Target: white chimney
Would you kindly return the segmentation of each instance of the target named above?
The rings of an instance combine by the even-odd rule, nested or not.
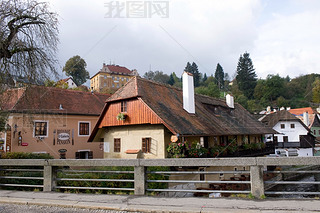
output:
[[[233,96],[232,96],[229,94],[227,94],[226,97],[226,103],[230,108],[234,108],[234,100]]]
[[[308,112],[304,112],[303,115],[303,121],[304,123],[308,128],[309,124],[309,117]]]
[[[271,112],[271,107],[269,105],[267,108],[267,114],[270,114]]]
[[[195,113],[195,107],[194,90],[194,82],[192,73],[184,72],[182,76],[183,78],[183,108],[189,113]]]

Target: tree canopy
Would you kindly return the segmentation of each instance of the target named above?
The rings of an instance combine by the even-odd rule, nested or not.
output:
[[[240,56],[237,67],[236,76],[237,83],[239,88],[248,99],[252,99],[253,97],[255,87],[257,83],[257,76],[255,72],[251,58],[249,53],[245,52],[244,54]]]
[[[143,78],[161,83],[168,84],[168,83],[170,79],[170,77],[166,74],[165,74],[161,71],[150,71],[146,72],[143,76]],[[172,76],[173,81],[174,80],[174,76]]]
[[[0,0],[0,63],[1,79],[4,80],[4,77],[14,75],[26,77],[30,80],[45,80],[52,74],[57,75],[55,66],[56,60],[56,53],[58,41],[58,23],[57,14],[49,11],[48,3],[44,2],[38,2],[34,0]]]
[[[87,64],[86,64],[85,60],[80,57],[81,56],[76,55],[68,60],[63,68],[63,70],[66,74],[67,76],[71,76],[76,84],[78,86],[79,86],[86,82],[90,77],[89,73],[86,69]]]

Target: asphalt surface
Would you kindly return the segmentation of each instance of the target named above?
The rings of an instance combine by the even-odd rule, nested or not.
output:
[[[179,198],[154,197],[148,196],[118,195],[92,194],[78,194],[51,192],[36,192],[16,191],[0,190],[0,212],[19,212],[24,213],[33,212],[31,213],[50,212],[68,213],[75,212],[139,212],[162,213],[166,212],[177,213],[189,213],[193,212],[206,213],[234,213],[244,213],[261,212],[265,213],[300,212],[320,212],[320,199],[302,199],[298,200],[288,199],[271,199],[257,200],[229,198],[201,198],[197,197]]]
[[[86,209],[72,208],[67,208],[55,206],[43,206],[33,205],[23,204],[19,205],[15,204],[6,204],[0,203],[0,213],[128,213],[128,211],[124,211],[106,210]]]

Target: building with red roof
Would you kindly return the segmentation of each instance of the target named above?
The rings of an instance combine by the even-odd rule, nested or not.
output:
[[[107,65],[103,62],[103,66],[100,71],[90,78],[90,89],[94,91],[100,92],[111,91],[115,91],[121,87],[126,83],[133,77],[138,75],[137,71],[135,70],[130,70],[127,68],[122,66],[116,65]]]
[[[265,126],[255,118],[239,104],[233,102],[231,97],[229,101],[196,94],[192,91],[184,90],[170,86],[153,82],[139,77],[134,77],[123,87],[118,90],[107,100],[103,111],[88,141],[97,142],[104,140],[104,158],[132,158],[135,156],[131,153],[136,153],[140,150],[142,158],[168,158],[168,153],[166,149],[171,142],[183,144],[197,142],[207,149],[225,146],[224,150],[229,146],[237,146],[241,147],[245,144],[259,144],[263,143],[263,138],[265,134],[276,134],[274,130]],[[254,151],[255,156],[261,155],[258,150]],[[183,87],[193,89],[193,83],[189,83],[190,87]],[[185,98],[185,92],[189,93]],[[274,152],[273,148],[270,153]]]
[[[29,86],[24,88],[10,89],[1,95],[1,111],[8,113],[8,118],[5,127],[5,131],[0,134],[0,152],[25,152],[48,153],[57,158],[102,158],[103,155],[102,148],[99,143],[94,144],[86,142],[102,110],[106,99],[111,95],[77,91],[51,87],[35,86]]]

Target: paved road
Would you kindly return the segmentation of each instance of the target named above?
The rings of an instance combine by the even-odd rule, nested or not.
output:
[[[0,203],[0,213],[129,213],[126,211],[104,210],[90,209],[68,208],[53,206],[45,206],[29,205],[23,204],[25,205],[8,204],[4,204]]]
[[[254,200],[218,198],[214,199],[210,198],[197,198],[193,197],[185,198],[171,198],[161,197],[139,196],[128,195],[78,194],[51,192],[36,192],[16,191],[0,190],[0,203],[2,203],[0,212],[17,212],[22,208],[21,213],[25,213],[56,212],[60,213],[87,212],[116,212],[137,212],[160,213],[168,212],[173,213],[237,213],[282,213],[286,212],[295,213],[299,212],[308,213],[320,212],[320,200],[314,199],[303,199],[299,200],[281,199],[276,199]],[[22,204],[16,207],[10,205]]]

